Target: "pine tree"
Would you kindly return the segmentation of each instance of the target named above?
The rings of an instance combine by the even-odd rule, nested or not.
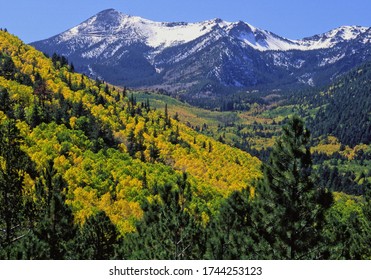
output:
[[[160,188],[152,203],[147,200],[143,202],[142,207],[144,211],[144,217],[137,225],[137,232],[126,236],[123,246],[123,257],[131,259],[168,259],[172,260],[187,259],[199,259],[204,253],[205,247],[204,236],[200,226],[189,212],[188,207],[192,200],[192,195],[190,189],[190,185],[187,180],[187,175],[184,173],[182,177],[178,179],[176,189],[168,184]]]
[[[34,128],[40,124],[41,124],[42,121],[41,110],[38,104],[34,103],[29,109],[29,111],[27,117],[26,116],[27,121],[31,128]]]
[[[255,229],[255,239],[258,245],[254,249],[261,258],[276,259],[309,259],[320,258],[320,244],[325,212],[332,203],[332,195],[320,186],[316,187],[311,176],[312,166],[309,144],[310,140],[310,132],[305,128],[302,120],[294,115],[283,129],[283,134],[276,142],[270,156],[268,164],[263,166],[264,177],[257,185],[252,218]]]
[[[166,127],[169,128],[171,127],[171,121],[168,111],[168,106],[166,102],[164,112],[165,127],[163,128],[166,129]]]
[[[231,194],[222,205],[220,209],[220,213],[214,219],[208,227],[207,251],[205,256],[207,259],[232,260],[259,258],[253,254],[252,238],[250,238],[251,224],[251,204],[250,189],[244,189],[241,191],[236,191]]]
[[[6,88],[0,88],[0,110],[4,112],[6,114],[11,117],[12,115],[12,103],[10,99],[10,96]]]
[[[324,253],[326,259],[343,260],[348,260],[363,259],[362,255],[368,251],[368,255],[370,251],[370,244],[364,244],[365,236],[369,235],[369,231],[365,233],[363,226],[365,226],[359,213],[355,211],[350,212],[345,219],[341,216],[344,214],[333,210],[327,217],[327,222],[325,240],[326,245]]]
[[[51,101],[52,96],[52,92],[51,91],[47,89],[47,85],[45,80],[41,78],[40,74],[37,73],[37,75],[35,75],[34,92],[34,95],[38,97],[39,103],[39,105],[43,108],[45,108],[45,102],[47,101]]]
[[[60,260],[69,258],[72,254],[72,243],[76,233],[76,228],[72,211],[69,206],[65,204],[65,193],[67,189],[66,183],[61,176],[57,173],[51,160],[42,172],[42,176],[36,185],[37,197],[37,207],[39,214],[39,220],[33,231],[39,242],[43,243],[44,252],[37,252],[37,256],[29,256],[26,258],[56,259]]]
[[[14,63],[11,57],[5,54],[1,53],[0,54],[0,76],[3,76],[4,78],[9,80],[14,79],[14,76],[16,72],[16,68]]]
[[[103,211],[99,211],[98,213],[88,218],[80,230],[79,234],[78,234],[76,247],[77,247],[75,258],[79,259],[102,260],[107,260],[116,258],[116,252],[120,242],[119,233],[115,226],[112,223],[108,216]]]
[[[127,146],[128,152],[130,156],[134,156],[136,151],[136,139],[134,131],[134,129],[131,129],[129,132],[128,138],[127,139],[128,143]]]
[[[160,149],[156,146],[155,142],[151,142],[149,147],[150,159],[151,163],[157,162],[155,161],[158,160],[160,156]]]
[[[5,120],[0,126],[0,246],[0,255],[4,253],[4,258],[10,259],[12,249],[17,242],[26,236],[29,232],[26,222],[25,210],[23,196],[23,182],[26,172],[32,170],[32,163],[26,154],[21,150],[20,146],[23,141],[17,128],[13,120]]]

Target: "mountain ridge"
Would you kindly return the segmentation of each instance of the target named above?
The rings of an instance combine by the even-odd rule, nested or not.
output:
[[[185,100],[198,103],[197,99],[203,99],[254,88],[265,88],[276,89],[287,85],[291,87],[320,85],[328,83],[333,79],[361,63],[371,59],[371,27],[345,26],[317,35],[299,40],[286,39],[269,31],[259,29],[243,21],[231,22],[215,19],[196,23],[174,22],[156,22],[139,17],[126,15],[110,8],[99,13],[80,24],[60,34],[45,40],[31,43],[38,49],[50,55],[55,52],[66,57],[75,64],[76,70],[114,84],[132,87],[149,87],[163,89]]]
[[[233,32],[241,28],[244,32],[248,31],[252,33],[256,36],[249,42],[248,38],[240,37],[241,40],[247,43],[252,47],[260,51],[273,50],[311,50],[332,47],[334,43],[324,39],[332,39],[336,34],[344,40],[351,40],[370,30],[370,27],[356,26],[341,26],[323,33],[300,39],[289,39],[266,30],[261,29],[241,20],[236,22],[230,22],[217,18],[209,20],[192,23],[188,22],[164,22],[154,21],[137,16],[128,15],[120,12],[114,9],[108,9],[102,11],[76,26],[52,37],[60,37],[64,40],[70,40],[79,30],[96,22],[110,24],[105,26],[110,28],[106,29],[101,25],[96,26],[102,28],[101,31],[107,31],[108,35],[113,35],[122,32],[122,28],[127,28],[129,24],[137,29],[141,29],[146,26],[148,31],[159,31],[150,26],[172,29],[187,27],[194,28],[190,30],[201,32],[194,34],[184,34],[180,32],[173,34],[167,30],[159,30],[164,32],[168,31],[173,37],[179,36],[184,40],[175,40],[175,42],[181,42],[185,43],[196,39],[205,34],[203,30],[210,31],[214,28],[223,28],[228,32]],[[173,45],[165,40],[169,38],[160,38],[166,41],[164,42],[160,40],[147,42],[149,46],[156,48],[161,47],[165,48]],[[271,42],[264,42],[260,46],[258,42],[268,38],[266,37],[271,35]],[[78,35],[91,35],[100,37],[98,33],[86,33],[82,32]],[[280,41],[289,45],[278,42],[272,42],[275,38]],[[158,34],[141,34],[146,36],[153,35],[160,35]],[[320,44],[318,44],[318,38],[320,38]],[[202,30],[195,30],[200,27]],[[149,29],[146,25],[150,25]],[[211,26],[208,30],[207,26]],[[370,40],[371,37],[366,39]],[[187,35],[191,37],[183,36]]]

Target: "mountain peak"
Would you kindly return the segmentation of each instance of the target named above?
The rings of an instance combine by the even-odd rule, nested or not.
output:
[[[118,18],[122,16],[123,14],[120,12],[112,8],[108,9],[106,9],[101,11],[97,13],[94,17],[98,18],[100,20],[104,20],[108,18]]]
[[[215,18],[211,21],[217,23],[221,23],[224,21],[220,18]]]
[[[116,21],[120,19],[124,14],[116,10],[111,8],[112,9],[107,9],[100,12],[96,14],[94,18],[97,20],[95,21],[105,21],[103,22],[110,21]]]
[[[103,10],[97,14],[103,13],[107,13],[116,12],[118,11],[113,8],[109,8],[104,10]]]

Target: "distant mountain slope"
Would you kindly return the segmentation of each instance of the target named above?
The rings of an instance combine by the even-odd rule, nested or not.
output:
[[[344,26],[322,34],[300,40],[290,40],[279,36],[271,32],[259,29],[244,22],[228,22],[218,19],[195,23],[161,23],[123,14],[112,9],[103,11],[77,26],[49,39],[33,43],[36,48],[50,55],[55,52],[69,58],[74,64],[77,70],[94,77],[99,77],[114,84],[136,87],[155,87],[164,89],[187,100],[208,99],[217,95],[254,88],[273,88],[289,86],[318,85],[329,83],[334,77],[371,58],[371,28],[355,26]]]
[[[321,135],[331,135],[335,136],[343,143],[347,145],[354,146],[362,143],[367,145],[371,144],[371,62],[351,71],[337,80],[328,90],[311,97],[308,97],[307,102],[312,103],[311,106],[321,105],[322,104],[311,125],[316,136]]]

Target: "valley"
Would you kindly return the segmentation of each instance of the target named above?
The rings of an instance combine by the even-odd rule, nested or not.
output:
[[[370,27],[343,26],[323,34],[300,40],[290,40],[243,22],[228,22],[218,19],[195,23],[161,23],[126,15],[111,9],[101,12],[79,25],[52,38],[28,45],[4,29],[0,33],[0,259],[293,259],[370,259],[371,133],[371,100]]]

